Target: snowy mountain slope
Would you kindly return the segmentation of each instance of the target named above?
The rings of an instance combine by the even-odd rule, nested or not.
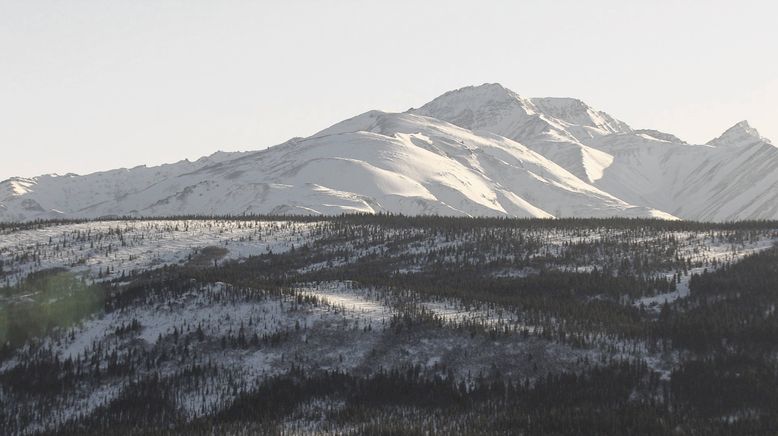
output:
[[[355,128],[387,135],[396,135],[417,146],[448,157],[466,168],[471,168],[485,180],[491,179],[491,185],[501,206],[511,215],[522,215],[518,210],[514,212],[508,210],[517,206],[523,210],[527,203],[534,205],[554,216],[567,216],[588,213],[598,216],[607,216],[612,213],[643,216],[666,216],[658,212],[632,207],[582,181],[552,162],[522,145],[508,139],[483,132],[476,134],[441,121],[409,114],[385,114],[373,112],[357,118],[368,124]],[[354,129],[355,120],[350,120],[341,125],[337,125],[314,136],[328,135],[346,129]],[[421,165],[422,170],[427,172],[430,165]],[[409,167],[402,171],[411,171]],[[534,213],[529,216],[539,216]]]
[[[644,135],[612,135],[598,139],[593,146],[614,156],[614,162],[594,185],[630,203],[650,206],[684,218],[709,221],[724,221],[748,219],[778,219],[778,149],[743,121],[716,139],[704,145],[689,145],[678,140],[667,141]]]
[[[413,112],[447,121],[470,130],[491,132],[524,144],[560,165],[578,177],[590,183],[602,177],[602,173],[612,161],[612,156],[583,143],[584,140],[611,134],[631,132],[630,127],[602,112],[596,111],[579,100],[566,98],[550,98],[526,99],[498,84],[486,84],[475,87],[467,87],[444,94]]]
[[[603,112],[597,111],[578,100],[566,98],[544,98],[526,99],[495,83],[448,92],[413,112],[439,118],[470,129],[484,130],[508,137],[526,145],[594,186],[629,203],[661,210],[682,218],[717,221],[748,219],[778,219],[778,149],[745,122],[738,123],[719,137],[704,145],[688,144],[671,134],[649,129],[637,130]]]
[[[757,130],[752,127],[745,120],[736,124],[727,130],[720,136],[708,142],[707,144],[717,148],[734,147],[742,147],[766,143],[772,145],[768,139],[762,137]]]
[[[746,219],[778,219],[778,149],[745,122],[741,122],[728,130],[720,137],[708,143],[709,147],[699,147],[704,151],[678,187],[675,191],[677,197],[686,199],[675,210],[684,214],[693,214],[701,219],[716,221]]]
[[[91,216],[88,211],[102,207],[107,208],[134,194],[142,192],[150,187],[176,176],[183,171],[189,171],[219,162],[225,159],[233,159],[244,153],[231,153],[217,152],[210,156],[204,157],[192,162],[185,160],[176,163],[152,167],[140,166],[130,169],[119,169],[80,176],[73,174],[61,175],[44,175],[30,179],[24,178],[13,178],[0,182],[0,221]],[[122,214],[121,209],[106,214]]]
[[[185,162],[156,168],[141,168],[67,178],[67,183],[54,183],[54,178],[46,176],[29,182],[29,187],[14,193],[3,202],[9,209],[5,216],[28,219],[59,213],[65,216],[143,215],[291,213],[302,214],[332,214],[348,212],[534,217],[571,216],[636,216],[673,217],[660,211],[628,204],[582,181],[554,163],[518,143],[493,134],[477,134],[445,122],[412,114],[390,114],[373,111],[335,125],[309,138],[295,140],[263,151],[245,154],[205,164]],[[21,204],[28,199],[41,207],[26,210]],[[74,185],[85,186],[83,197],[74,189]],[[22,182],[12,181],[4,184],[16,186]]]
[[[778,149],[743,121],[706,145],[687,144],[673,135],[650,129],[634,130],[622,121],[572,98],[524,98],[496,83],[450,91],[419,108],[398,115],[374,110],[339,123],[308,138],[297,138],[266,150],[243,153],[218,153],[194,162],[185,161],[157,167],[139,167],[84,175],[47,175],[30,179],[14,178],[0,182],[0,222],[46,218],[120,216],[164,216],[190,214],[338,214],[348,212],[533,217],[590,216],[637,216],[707,220],[778,219]]]

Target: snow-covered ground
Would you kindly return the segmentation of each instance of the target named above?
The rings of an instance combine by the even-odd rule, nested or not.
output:
[[[76,361],[104,375],[96,381],[85,376],[49,406],[50,420],[32,418],[28,430],[52,428],[73,416],[86,415],[123,394],[127,377],[109,375],[109,361],[127,359],[139,378],[158,374],[161,383],[188,380],[190,368],[213,368],[215,376],[187,384],[176,391],[175,408],[188,419],[213,413],[264,379],[296,367],[311,370],[341,370],[361,375],[398,365],[416,365],[432,373],[444,369],[465,382],[496,367],[506,375],[531,380],[550,371],[575,369],[606,356],[627,360],[640,359],[666,379],[678,362],[678,356],[661,354],[642,340],[619,338],[606,332],[586,332],[585,346],[559,338],[555,330],[564,320],[538,317],[515,307],[429,295],[407,289],[365,286],[355,281],[322,278],[329,268],[344,274],[364,260],[387,265],[387,278],[429,273],[430,267],[477,266],[484,276],[518,280],[540,274],[539,267],[583,273],[607,267],[616,273],[622,260],[628,274],[640,268],[641,273],[668,278],[686,270],[673,293],[621,301],[658,310],[660,303],[687,296],[690,277],[771,247],[778,239],[776,231],[768,229],[749,231],[672,231],[650,228],[558,228],[545,226],[468,228],[455,231],[418,226],[397,227],[355,223],[339,226],[333,221],[173,220],[131,220],[43,226],[33,230],[4,230],[0,235],[0,256],[8,284],[17,283],[32,272],[59,267],[96,281],[184,262],[201,263],[202,267],[268,253],[287,253],[302,246],[298,256],[279,257],[291,278],[300,278],[284,289],[237,288],[235,284],[184,282],[181,289],[156,288],[129,302],[95,314],[70,327],[60,329],[3,362],[0,374],[15,370],[42,350],[54,352],[59,362]],[[249,268],[277,259],[271,256],[242,266]],[[119,293],[126,282],[111,285]]]
[[[35,271],[61,267],[93,279],[117,278],[134,270],[139,271],[187,261],[200,249],[207,247],[219,247],[225,250],[225,254],[216,258],[217,262],[273,252],[281,253],[312,240],[310,231],[317,224],[279,221],[205,220],[165,220],[131,221],[100,221],[61,225],[53,225],[34,230],[8,231],[0,233],[0,261],[3,261],[7,283],[11,285]]]
[[[680,250],[681,254],[690,258],[695,263],[702,263],[706,265],[689,268],[686,274],[680,275],[680,279],[676,284],[676,291],[640,298],[634,302],[634,306],[642,306],[658,312],[664,302],[671,303],[680,298],[686,298],[689,294],[689,281],[694,274],[701,274],[705,271],[712,271],[726,264],[738,262],[745,257],[773,247],[778,242],[778,238],[767,237],[745,244],[734,244],[723,242],[710,242],[706,244],[700,244],[688,234],[687,238],[696,242],[687,245]],[[669,279],[675,277],[676,272],[668,272],[664,275]]]
[[[193,284],[190,290],[175,298],[153,297],[144,303],[108,313],[98,314],[65,331],[60,331],[40,345],[50,349],[62,359],[90,359],[97,354],[103,372],[107,369],[107,356],[118,353],[119,358],[130,356],[141,349],[160,360],[151,370],[164,379],[176,377],[181,368],[193,364],[218,366],[232,381],[209,380],[198,389],[179,392],[175,404],[189,419],[210,413],[229,404],[236,394],[235,386],[245,388],[266,377],[285,372],[293,365],[316,369],[337,369],[368,373],[395,365],[418,364],[433,371],[442,363],[466,380],[489,371],[496,362],[509,374],[520,374],[532,377],[543,374],[548,370],[575,366],[582,356],[597,357],[597,351],[578,350],[534,338],[504,337],[494,339],[449,329],[424,330],[412,333],[394,333],[390,328],[391,315],[402,313],[391,297],[372,289],[362,289],[349,282],[331,282],[301,287],[294,294],[275,295],[258,294],[254,297],[234,297],[236,289],[225,283]],[[88,413],[118,397],[125,387],[124,379],[106,376],[96,385],[85,385],[69,395],[64,402],[51,405],[49,419],[31,425],[28,430],[50,429],[71,417]],[[505,316],[498,311],[481,310],[475,318],[465,317],[457,301],[417,302],[449,322],[468,320],[490,323]],[[117,334],[117,329],[139,322],[140,330]],[[250,345],[233,345],[239,336],[244,336]],[[17,364],[12,358],[0,370],[6,371]],[[259,345],[251,343],[254,334],[261,338]],[[298,300],[313,295],[317,300]],[[278,343],[266,341],[275,336]]]
[[[119,278],[124,274],[193,261],[206,265],[271,253],[283,253],[293,248],[312,243],[326,236],[326,221],[309,222],[234,220],[129,220],[125,221],[94,221],[75,224],[49,225],[34,229],[0,231],[0,284],[13,285],[33,272],[54,268],[63,268],[94,281]],[[756,240],[749,239],[741,243],[729,242],[725,236],[704,232],[685,231],[650,234],[644,237],[637,237],[619,229],[584,229],[573,231],[557,229],[519,229],[504,231],[504,237],[533,242],[538,248],[526,256],[531,259],[542,259],[548,268],[577,272],[588,272],[603,266],[604,259],[593,256],[566,256],[571,246],[601,243],[617,248],[622,241],[662,246],[664,237],[674,236],[678,256],[689,260],[692,274],[723,263],[737,261],[744,256],[771,246],[778,238],[778,232],[762,231]],[[448,263],[467,262],[513,261],[517,253],[484,251],[473,252],[479,234],[466,232],[448,241],[443,235],[429,236],[422,228],[383,229],[386,242],[355,245],[359,241],[344,240],[329,250],[348,252],[348,257],[335,256],[297,269],[300,274],[346,265],[366,256],[382,255],[395,257],[412,256],[416,263],[406,263],[398,273],[420,272],[431,259]],[[505,277],[520,277],[538,273],[534,268],[504,268],[493,275]],[[457,249],[469,250],[471,258],[456,258],[450,251]],[[649,297],[641,301],[647,305],[673,296]],[[676,295],[682,295],[688,277],[683,277]],[[677,271],[656,271],[658,275],[672,275]],[[392,240],[407,241],[398,246],[393,245]]]

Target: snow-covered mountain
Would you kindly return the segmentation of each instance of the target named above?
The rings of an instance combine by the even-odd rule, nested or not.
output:
[[[778,149],[743,120],[706,145],[688,144],[671,134],[647,129],[637,130],[603,112],[595,110],[578,100],[565,98],[526,99],[497,84],[487,84],[476,87],[469,87],[447,93],[413,112],[445,120],[469,129],[483,130],[508,137],[525,145],[596,187],[631,204],[640,205],[660,210],[684,219],[719,221],[751,219],[778,219]]]
[[[654,130],[634,130],[626,124],[573,98],[525,98],[495,83],[452,91],[415,110],[400,114],[372,111],[344,121],[307,138],[298,138],[264,150],[245,153],[218,153],[193,162],[185,161],[161,166],[114,170],[86,175],[42,176],[29,179],[13,178],[0,182],[0,221],[63,217],[138,216],[163,216],[189,214],[336,214],[349,212],[534,217],[593,216],[624,216],[724,220],[754,218],[778,219],[778,149],[743,121],[706,145],[689,145],[672,135]]]

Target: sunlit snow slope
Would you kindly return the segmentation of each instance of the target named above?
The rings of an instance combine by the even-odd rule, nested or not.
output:
[[[778,150],[743,121],[706,145],[688,145],[672,135],[652,130],[633,130],[628,125],[573,98],[526,99],[495,83],[452,91],[415,110],[400,114],[372,111],[344,121],[307,138],[295,139],[262,151],[246,153],[218,153],[194,162],[184,161],[164,166],[114,170],[86,175],[42,176],[30,179],[14,178],[0,182],[0,221],[20,221],[43,218],[135,216],[278,214],[336,214],[353,212],[518,217],[621,216],[727,220],[753,218],[778,219]]]
[[[443,95],[413,112],[451,122],[464,128],[495,133],[516,140],[558,164],[588,183],[628,203],[660,210],[681,218],[710,221],[723,221],[753,219],[778,219],[778,149],[743,120],[715,139],[704,145],[689,144],[670,134],[648,129],[635,130],[605,113],[593,109],[581,101],[567,98],[524,98],[498,84],[486,84],[478,87],[466,87]]]
[[[309,138],[296,140],[265,150],[210,162],[184,162],[155,169],[141,168],[80,176],[42,177],[30,180],[12,179],[2,185],[14,187],[4,191],[5,220],[58,216],[94,217],[116,215],[157,216],[188,214],[337,214],[347,212],[536,217],[573,216],[671,216],[652,209],[630,205],[584,182],[549,160],[514,141],[488,133],[478,134],[439,120],[410,114],[390,114],[373,111],[335,125]]]

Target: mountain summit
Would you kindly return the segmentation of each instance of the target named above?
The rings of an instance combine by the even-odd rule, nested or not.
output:
[[[708,145],[719,146],[740,146],[751,145],[759,143],[771,143],[767,139],[762,137],[757,130],[750,126],[746,120],[739,122],[727,130],[720,136],[708,142]]]
[[[368,112],[334,125],[307,138],[297,138],[265,150],[243,153],[218,153],[202,159],[154,167],[139,167],[78,176],[41,176],[29,179],[13,178],[0,183],[0,221],[111,216],[168,216],[186,214],[336,214],[352,212],[527,217],[604,217],[615,216],[677,218],[703,220],[778,219],[778,150],[746,123],[739,123],[705,146],[688,144],[670,134],[648,129],[634,130],[623,122],[574,98],[526,98],[498,84],[487,84],[450,91],[419,108],[405,113]]]

